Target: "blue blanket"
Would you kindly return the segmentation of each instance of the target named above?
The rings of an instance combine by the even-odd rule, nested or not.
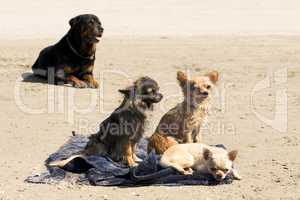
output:
[[[147,140],[143,138],[137,147],[137,155],[144,160],[137,167],[131,168],[116,162],[105,156],[89,156],[85,158],[78,157],[71,161],[62,168],[56,167],[49,167],[48,164],[54,161],[59,161],[64,160],[77,153],[83,150],[88,140],[87,136],[77,135],[71,137],[58,151],[50,155],[45,164],[48,171],[28,177],[25,181],[31,183],[44,183],[53,184],[64,181],[81,184],[100,186],[125,186],[158,185],[206,185],[229,184],[233,182],[233,177],[231,173],[221,182],[216,181],[211,175],[206,175],[194,173],[193,175],[182,175],[171,168],[161,168],[159,165],[159,161],[160,157],[154,153],[147,154],[146,150],[147,144]],[[223,145],[216,145],[220,147],[225,148]]]

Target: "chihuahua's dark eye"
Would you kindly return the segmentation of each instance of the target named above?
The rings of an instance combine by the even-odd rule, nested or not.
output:
[[[154,89],[153,91],[153,88],[148,88],[147,91],[148,94],[153,93]]]
[[[225,173],[226,173],[230,170],[228,169],[223,169],[222,171]]]
[[[212,169],[211,167],[211,171],[217,171],[217,168],[213,167]]]
[[[191,83],[190,88],[192,89],[190,90],[195,90],[196,88],[196,84],[195,83]]]
[[[207,89],[210,89],[212,87],[209,85],[208,84]]]

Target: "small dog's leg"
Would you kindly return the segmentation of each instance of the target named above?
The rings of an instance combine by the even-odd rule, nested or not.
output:
[[[202,136],[200,130],[200,126],[198,126],[198,127],[194,129],[192,133],[193,141],[195,143],[201,143],[202,141]]]
[[[173,168],[182,174],[187,175],[189,175],[193,173],[193,171],[190,167],[194,165],[194,160],[193,156],[188,154],[189,153],[182,153],[175,158],[177,158],[175,162],[170,160],[174,159],[173,157],[169,158],[168,156],[164,156],[164,155],[161,157],[160,164],[163,167],[171,167]],[[188,170],[185,170],[186,169]]]
[[[80,80],[74,76],[73,75],[69,75],[66,79],[68,83],[69,81],[74,87],[79,88],[86,88],[87,86],[87,85],[84,81]]]
[[[184,143],[193,143],[192,132],[193,131],[187,131],[185,134]]]
[[[142,162],[142,158],[141,160],[134,152],[133,156],[133,160],[136,162]]]
[[[83,76],[83,79],[87,84],[90,88],[98,88],[99,86],[98,82],[95,80],[92,74],[87,74]]]
[[[135,153],[136,148],[136,144],[132,144],[133,158],[134,161],[137,162],[142,162],[142,158],[141,160]]]
[[[180,165],[176,163],[172,163],[171,167],[172,167],[179,172],[184,175],[191,175],[193,172],[189,170],[185,171],[187,170],[183,170],[185,169]]]
[[[132,145],[130,144],[128,144],[126,148],[127,148],[126,151],[126,160],[129,167],[132,167],[137,165],[138,164],[134,161],[133,156],[133,152]]]
[[[197,143],[202,143],[202,136],[200,132],[194,139],[194,142]]]
[[[232,171],[233,177],[237,180],[241,180],[242,178],[239,174],[236,169],[233,168]]]
[[[187,168],[186,170],[185,168],[186,175],[191,174],[189,175],[193,174],[193,169],[191,168]]]

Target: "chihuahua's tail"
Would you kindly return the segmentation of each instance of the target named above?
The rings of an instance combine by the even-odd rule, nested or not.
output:
[[[147,149],[148,154],[154,149],[156,154],[162,155],[160,154],[162,154],[169,148],[174,145],[178,144],[178,143],[173,137],[169,136],[165,136],[161,134],[157,133],[154,133],[149,139],[149,141]]]

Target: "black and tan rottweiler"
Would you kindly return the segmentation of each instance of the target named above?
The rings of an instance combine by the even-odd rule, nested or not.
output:
[[[34,74],[48,78],[48,83],[59,84],[71,83],[74,87],[83,88],[87,87],[94,88],[98,88],[99,84],[93,77],[93,71],[95,59],[96,45],[99,41],[99,38],[102,36],[103,30],[101,23],[97,16],[90,14],[85,14],[72,18],[69,22],[71,28],[63,38],[57,43],[42,50],[32,67]]]

